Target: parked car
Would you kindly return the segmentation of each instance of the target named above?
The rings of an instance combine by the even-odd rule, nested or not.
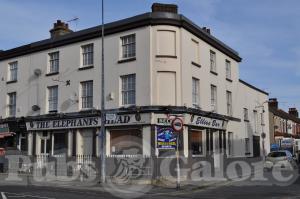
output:
[[[266,158],[264,165],[264,170],[270,171],[271,170],[274,168],[277,169],[285,169],[283,170],[297,169],[298,167],[295,159],[291,153],[289,151],[285,150],[280,150],[282,151],[276,151],[270,152]]]

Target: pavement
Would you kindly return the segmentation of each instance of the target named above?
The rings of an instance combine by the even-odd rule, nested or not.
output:
[[[300,184],[299,171],[291,172],[285,171],[263,172],[257,171],[253,172],[224,181],[223,180],[206,182],[202,181],[185,181],[181,183],[180,189],[176,189],[176,183],[169,181],[163,183],[158,186],[154,186],[147,184],[135,184],[117,185],[109,182],[105,185],[94,183],[89,184],[88,182],[84,183],[72,182],[59,183],[55,182],[45,182],[27,183],[20,181],[19,183],[15,182],[10,183],[1,178],[0,183],[0,199],[22,198],[51,199],[72,199],[83,198],[87,199],[98,198],[126,198],[170,198],[174,199],[181,198],[205,198],[209,199],[214,198],[220,199],[227,198],[252,198],[268,198],[273,199],[296,198],[300,198]],[[285,182],[278,180],[278,177],[283,177]],[[287,178],[291,176],[293,178]]]

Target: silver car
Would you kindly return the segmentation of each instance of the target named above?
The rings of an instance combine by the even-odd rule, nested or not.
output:
[[[290,170],[297,169],[297,164],[293,156],[290,152],[285,150],[280,150],[282,151],[278,151],[270,152],[266,158],[264,165],[264,169],[268,171],[272,170],[273,168],[278,169]]]

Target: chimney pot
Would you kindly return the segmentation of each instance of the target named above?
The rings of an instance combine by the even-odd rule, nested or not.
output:
[[[68,24],[61,21],[62,20],[57,20],[57,22],[53,24],[53,28],[49,31],[51,35],[51,38],[56,38],[60,36],[65,35],[74,31],[70,30]]]
[[[298,110],[295,108],[289,108],[289,114],[298,118],[299,117]]]
[[[278,103],[277,98],[270,98],[269,101],[269,106],[273,108],[278,109]]]
[[[178,6],[174,4],[167,4],[157,3],[153,3],[152,6],[152,12],[166,12],[173,13],[177,14],[178,12]]]

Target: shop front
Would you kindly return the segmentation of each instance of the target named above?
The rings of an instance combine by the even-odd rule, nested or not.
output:
[[[14,121],[8,121],[0,123],[0,148],[2,152],[2,154],[4,154],[8,151],[15,152],[20,152],[27,151],[27,140],[25,124],[22,119],[22,121],[12,120]]]
[[[57,119],[53,119],[49,118],[48,120],[38,121],[32,120],[26,123],[27,128],[28,132],[28,143],[30,143],[28,150],[28,155],[38,155],[53,156],[60,155],[64,154],[68,156],[85,155],[96,156],[97,140],[97,135],[99,131],[100,125],[100,117],[95,116],[93,117],[62,118]]]

